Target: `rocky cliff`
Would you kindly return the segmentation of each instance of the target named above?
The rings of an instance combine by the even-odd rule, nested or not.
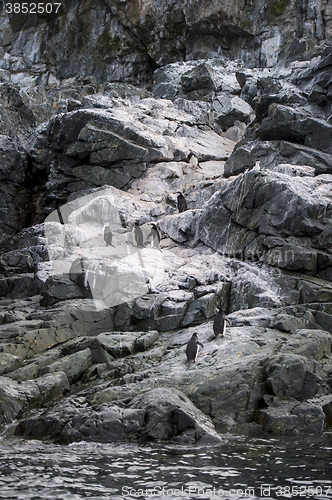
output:
[[[332,24],[332,7],[328,0],[255,0],[217,1],[183,0],[176,2],[169,0],[154,2],[147,0],[84,0],[64,0],[40,13],[24,13],[23,9],[5,7],[9,2],[2,0],[1,17],[1,68],[11,72],[12,81],[30,86],[38,84],[51,84],[75,76],[94,76],[99,83],[106,81],[124,81],[135,84],[150,85],[153,71],[169,63],[214,57],[239,58],[252,66],[272,67],[286,55],[292,60],[298,59],[304,48],[310,48],[316,43],[331,38]]]
[[[332,54],[330,5],[325,2],[159,2],[152,8],[149,2],[63,2],[57,14],[6,14],[3,3],[1,18],[2,27],[0,157],[1,194],[0,325],[0,424],[6,433],[36,438],[49,437],[64,443],[87,438],[96,441],[174,439],[178,442],[218,442],[221,432],[320,433],[331,427],[332,266]],[[224,337],[213,338],[213,320],[217,306],[225,308],[230,322]],[[203,345],[195,364],[186,365],[185,345],[195,331]],[[178,191],[184,194],[188,208],[180,212],[177,205]],[[193,152],[200,164],[189,162]]]

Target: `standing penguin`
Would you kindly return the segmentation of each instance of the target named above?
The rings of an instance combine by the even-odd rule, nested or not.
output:
[[[185,198],[181,192],[177,192],[176,194],[178,194],[177,201],[177,205],[179,212],[179,213],[183,212],[187,210],[187,204]]]
[[[197,362],[196,361],[199,349],[199,346],[204,347],[203,344],[198,341],[198,335],[195,331],[192,336],[188,343],[186,348],[186,352],[187,360],[188,364]]]
[[[104,228],[103,229],[103,237],[106,244],[106,246],[114,246],[112,243],[112,232],[110,228],[109,224],[105,224]]]
[[[197,168],[201,168],[199,164],[198,158],[197,158],[193,152],[190,152],[188,156],[188,159],[190,164],[193,169]]]
[[[147,238],[153,237],[152,238],[153,247],[156,248],[161,249],[159,248],[160,240],[160,236],[157,228],[155,224],[153,223],[150,225],[152,226],[151,231],[148,235]]]
[[[136,245],[138,248],[142,248],[143,246],[143,234],[142,230],[139,225],[139,221],[135,221],[134,234]]]
[[[226,327],[226,322],[230,323],[222,307],[220,307],[218,313],[216,308],[217,313],[214,320],[213,327],[214,334],[216,339],[219,334],[223,337],[225,333]]]

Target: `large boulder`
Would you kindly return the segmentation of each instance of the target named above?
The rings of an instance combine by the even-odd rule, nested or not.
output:
[[[0,425],[3,426],[9,424],[20,415],[23,411],[38,405],[42,405],[47,403],[64,395],[69,389],[69,384],[65,373],[60,372],[51,376],[46,376],[38,378],[32,381],[17,382],[6,377],[0,377],[0,392],[1,396],[0,411]]]
[[[231,156],[225,163],[224,172],[225,177],[239,174],[255,166],[258,160],[261,169],[276,170],[280,164],[288,164],[301,166],[305,165],[314,168],[315,175],[325,174],[323,173],[332,174],[332,155],[321,151],[317,149],[300,144],[283,141],[256,141],[247,141],[238,145]]]
[[[81,440],[104,442],[139,441],[156,440],[167,441],[171,440],[178,443],[195,444],[217,444],[222,440],[216,432],[210,419],[196,408],[188,398],[179,391],[167,388],[155,389],[133,398],[123,406],[112,404],[105,404],[85,410],[78,400],[75,405],[68,401],[48,412],[22,421],[15,429],[15,434],[32,438],[49,437],[65,443]]]
[[[331,231],[330,216],[331,206],[327,187],[332,179],[327,175],[312,177],[292,177],[279,172],[259,171],[252,170],[239,177],[211,198],[200,217],[198,235],[202,241],[221,253],[234,257],[239,256],[248,260],[259,260],[280,268],[315,273],[329,266],[331,257],[329,237]]]
[[[114,99],[101,94],[97,94],[86,103],[85,108],[57,115],[41,128],[37,130],[30,152],[35,170],[46,164],[51,166],[47,175],[49,179],[47,186],[50,201],[56,197],[66,200],[70,193],[85,189],[95,189],[106,184],[121,189],[143,174],[149,164],[157,162],[173,160],[185,160],[191,150],[203,160],[226,160],[230,155],[234,146],[233,141],[222,137],[209,128],[199,128],[200,118],[200,110],[198,117],[183,111],[166,100],[146,98],[137,103],[118,99],[116,108],[113,104]],[[175,122],[181,126],[174,126]],[[197,110],[188,110],[195,113]]]
[[[237,96],[231,98],[225,95],[221,95],[217,94],[213,104],[214,116],[216,123],[222,127],[222,129],[226,130],[234,125],[235,121],[243,122],[248,124],[254,117],[255,113],[251,106],[246,102]]]
[[[331,142],[332,138],[332,125],[322,119],[312,117],[305,113],[293,108],[279,104],[271,104],[268,110],[268,117],[264,119],[257,131],[258,136],[263,140],[273,140],[280,139],[302,143],[306,146],[312,147],[324,152],[331,154],[332,150]]]

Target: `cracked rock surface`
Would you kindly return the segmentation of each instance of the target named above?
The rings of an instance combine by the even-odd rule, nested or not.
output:
[[[33,86],[33,71],[25,66],[21,85],[13,83],[13,55],[7,55],[8,73],[1,73],[1,113],[8,118],[1,122],[0,137],[0,252],[0,428],[5,434],[41,439],[47,437],[63,444],[79,440],[108,442],[121,441],[171,440],[180,443],[217,443],[224,432],[251,434],[320,433],[330,429],[332,409],[332,256],[331,45],[326,43],[301,50],[301,61],[293,58],[290,45],[276,67],[255,68],[220,57],[179,63],[173,61],[156,70],[151,91],[129,84],[78,77],[41,80]],[[215,310],[222,305],[230,321],[224,337],[212,338]],[[185,346],[195,331],[202,345],[196,363],[186,364]],[[186,197],[187,209],[179,214],[177,202],[178,191]],[[105,223],[111,224],[112,243],[105,245]],[[193,151],[200,165],[194,169],[187,157]],[[156,225],[161,241],[153,233],[152,224]],[[7,32],[11,45],[19,41]]]

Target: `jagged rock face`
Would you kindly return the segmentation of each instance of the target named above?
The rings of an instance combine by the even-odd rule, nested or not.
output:
[[[311,40],[318,41],[331,37],[332,15],[329,0],[293,1],[275,0],[271,2],[265,0],[226,2],[214,1],[202,2],[197,0],[176,2],[165,0],[157,3],[148,1],[92,1],[65,0],[58,12],[35,15],[21,13],[8,15],[3,11],[1,16],[3,57],[1,69],[16,71],[16,81],[22,80],[24,74],[26,84],[51,84],[55,81],[78,75],[94,75],[98,81],[129,81],[134,84],[149,83],[153,70],[171,62],[218,56],[242,57],[254,65],[262,64],[273,67],[281,50],[293,38],[308,37],[309,42],[302,44],[298,42],[289,49],[291,55],[307,48]],[[33,73],[28,76],[31,65],[35,65]],[[4,73],[3,80],[9,75]]]
[[[233,181],[230,191],[226,188],[208,202],[199,223],[199,235],[200,239],[220,252],[233,257],[243,255],[246,260],[260,260],[284,269],[290,269],[318,274],[331,265],[330,254],[331,243],[330,239],[331,227],[330,176],[325,175],[314,177],[292,177],[288,175],[266,171],[266,174],[252,170]],[[299,197],[298,193],[304,194]]]
[[[331,146],[331,42],[315,46],[312,42],[330,37],[330,8],[326,0],[306,2],[262,1],[214,2],[96,2],[67,1],[56,16],[1,16],[2,28],[0,155],[1,198],[0,319],[0,426],[21,419],[7,432],[30,437],[48,436],[66,442],[82,439],[101,441],[169,439],[187,443],[219,441],[212,424],[220,431],[319,433],[331,424],[332,211],[331,202],[332,151]],[[215,309],[222,306],[232,319],[224,338],[211,339]],[[187,368],[184,346],[195,331],[204,345],[196,363]],[[57,398],[63,398],[41,413],[26,418],[25,412],[50,403]],[[179,191],[186,197],[187,209],[181,213],[176,203]],[[105,238],[104,223],[112,223],[112,244]],[[117,80],[152,84],[150,91]],[[81,391],[74,401],[64,398],[68,390]],[[151,237],[153,224],[157,225],[160,239]],[[189,161],[189,152],[196,154],[198,165]],[[241,54],[242,61],[227,60]],[[249,69],[257,60],[262,67]],[[139,242],[137,224],[143,241]]]
[[[205,159],[226,159],[233,150],[234,143],[226,138],[222,138],[211,130],[204,130],[199,121],[193,115],[180,110],[169,101],[148,98],[140,100],[138,105],[131,101],[126,102],[103,95],[96,94],[83,100],[83,109],[57,115],[48,122],[44,129],[36,132],[36,137],[29,152],[36,169],[41,169],[45,163],[51,165],[48,185],[49,197],[65,199],[70,192],[106,185],[112,185],[118,188],[124,188],[134,179],[140,177],[149,164],[166,160],[185,160],[191,150]],[[197,150],[197,143],[206,145]],[[66,182],[65,191],[63,187]]]
[[[38,374],[57,370],[58,375],[70,377],[74,370],[85,370],[83,376],[89,379],[99,371],[104,381],[54,405],[46,410],[23,418],[20,423],[14,423],[9,432],[32,438],[50,437],[61,442],[69,442],[82,439],[105,442],[175,439],[178,443],[217,442],[218,438],[212,426],[212,421],[220,433],[234,429],[245,432],[298,433],[320,433],[329,422],[332,400],[329,390],[330,382],[327,378],[331,345],[331,334],[316,327],[314,315],[302,307],[271,310],[260,308],[230,314],[232,327],[227,329],[225,339],[211,339],[212,323],[195,327],[204,346],[195,365],[188,368],[184,360],[185,344],[194,329],[179,332],[175,335],[158,335],[154,332],[143,335],[139,332],[123,335],[122,352],[116,336],[101,334],[95,339],[78,338],[61,346],[63,358],[55,361],[40,358],[33,362]],[[30,396],[32,406],[39,397],[38,390],[44,378],[39,375],[36,379],[19,385],[3,376],[0,381],[0,391],[7,394],[12,391],[12,407],[4,398],[1,408],[7,423],[28,405],[23,396]],[[90,350],[92,360],[100,362],[92,367],[86,366],[86,358]],[[140,339],[148,336],[148,343],[137,351]],[[106,366],[105,349],[111,349],[116,359],[109,355]],[[19,369],[7,375],[15,380]],[[74,365],[73,358],[82,360],[81,365]],[[59,356],[59,348],[52,353]],[[47,371],[41,367],[45,362]],[[189,403],[188,396],[196,407]],[[97,340],[101,343],[97,351]],[[210,417],[204,416],[197,408]]]
[[[138,441],[165,440],[180,444],[217,444],[222,440],[216,432],[210,418],[198,410],[184,394],[179,391],[169,388],[167,389],[155,389],[134,398],[124,407],[120,405],[105,405],[101,408],[94,408],[88,412],[80,405],[79,401],[75,401],[73,406],[71,401],[67,401],[64,409],[57,409],[51,414],[37,417],[23,423],[16,431],[17,436],[21,434],[39,439],[46,436],[54,438],[59,442],[68,443],[85,439],[87,435],[91,436],[93,441],[101,442]]]

